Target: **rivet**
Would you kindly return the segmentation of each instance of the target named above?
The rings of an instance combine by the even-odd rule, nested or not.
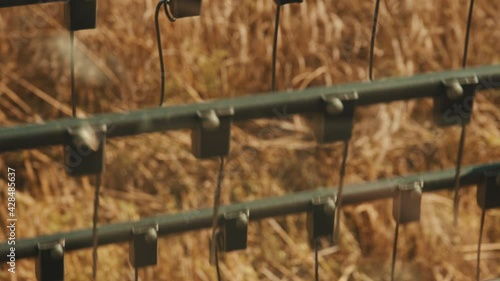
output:
[[[56,244],[58,245],[55,245],[51,252],[51,258],[55,260],[63,257],[63,248],[60,244]]]
[[[149,228],[146,233],[145,235],[145,239],[146,243],[151,244],[149,243],[154,243],[157,239],[157,231],[153,228]]]
[[[240,213],[238,217],[236,222],[236,226],[239,228],[243,228],[248,225],[248,217],[244,212]]]
[[[453,99],[451,100],[456,99],[462,96],[464,91],[463,92],[463,88],[458,81],[459,80],[454,80],[448,85],[447,94],[448,98]]]
[[[330,114],[338,114],[343,112],[344,108],[344,106],[342,102],[339,98],[332,98],[327,101],[327,112]]]
[[[213,130],[217,129],[220,125],[220,121],[217,115],[214,110],[210,110],[201,116],[202,118],[202,125],[203,129],[208,130]]]

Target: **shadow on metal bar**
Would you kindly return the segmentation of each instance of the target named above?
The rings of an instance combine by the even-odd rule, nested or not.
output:
[[[158,225],[158,235],[162,236],[207,228],[211,226],[213,209],[208,208],[175,214],[161,215],[145,218],[138,221],[104,225],[98,228],[98,237],[99,245],[103,245],[126,242],[133,239],[132,230],[153,225]],[[392,198],[395,189],[399,184],[418,181],[423,181],[423,191],[428,192],[452,188],[454,184],[454,169],[446,170],[384,180],[368,183],[347,186],[344,195],[344,204],[355,204],[375,200]],[[304,212],[309,211],[311,199],[337,194],[336,188],[325,188],[248,202],[244,202],[221,206],[220,213],[231,213],[243,210],[249,210],[249,220],[256,220]],[[92,247],[92,229],[85,229],[69,232],[43,236],[27,239],[20,239],[16,241],[16,259],[35,257],[37,253],[37,244],[46,243],[65,240],[65,251],[77,250]],[[500,162],[495,163],[469,166],[463,169],[460,182],[463,186],[479,184],[483,178],[486,172],[500,169]],[[10,246],[4,242],[0,247],[0,261],[6,261]]]

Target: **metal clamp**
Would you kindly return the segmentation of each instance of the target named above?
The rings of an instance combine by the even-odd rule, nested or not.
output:
[[[338,141],[345,141],[350,139],[352,135],[354,113],[358,96],[357,92],[351,92],[340,95],[336,94],[328,95],[323,95],[322,100],[325,109],[321,112],[314,113],[311,122],[316,139],[320,143],[328,143]]]
[[[247,243],[248,239],[247,237],[249,217],[249,209],[243,211],[232,213],[224,214],[223,219],[219,233],[220,244],[220,248],[222,252],[228,252],[238,250],[242,250],[247,248]]]
[[[151,266],[157,264],[158,248],[158,232],[159,228],[157,223],[156,225],[147,227],[139,228],[134,228],[132,231],[133,238],[129,243],[129,259],[132,265],[136,268]]]
[[[393,196],[393,217],[397,223],[403,224],[411,222],[420,220],[421,200],[422,194],[423,182],[413,182],[409,183],[400,184],[396,189]]]
[[[200,16],[201,12],[201,8],[202,0],[166,0],[169,6],[172,13],[172,15],[175,19],[187,17]]]
[[[66,172],[71,176],[77,176],[102,173],[104,165],[104,151],[106,135],[106,125],[102,125],[95,128],[87,125],[76,128],[68,129],[66,136],[64,150],[64,160]]]
[[[478,76],[474,76],[450,79],[441,81],[443,86],[444,86],[443,95],[434,98],[434,105],[433,114],[435,122],[439,126],[448,126],[465,124],[469,123],[472,112],[473,104],[473,99],[476,89],[479,84]]]
[[[192,136],[192,151],[195,157],[203,159],[219,156],[224,156],[229,153],[231,132],[232,117],[234,114],[234,108],[226,108],[228,109],[223,109],[203,111],[199,111],[197,114],[200,121],[192,131],[191,138]]]
[[[37,279],[39,281],[60,281],[64,280],[64,249],[65,245],[64,240],[55,242],[38,244],[38,256],[36,260],[36,264],[35,268]]]
[[[97,10],[97,0],[69,0],[65,2],[65,7],[64,16],[67,29],[71,31],[81,30],[88,29],[92,29],[96,28]]]
[[[302,0],[274,0],[275,4],[277,5],[281,5],[297,3],[301,3],[304,1]]]
[[[314,248],[316,239],[326,237],[330,243],[333,243],[333,239],[334,223],[336,204],[335,203],[336,200],[334,196],[332,197],[316,198],[311,201],[311,208],[307,215],[307,224],[308,240],[311,248]]]
[[[217,264],[218,262],[219,254],[239,250],[247,249],[248,233],[249,209],[242,211],[228,214],[224,214],[219,227],[214,232],[214,236],[209,238],[210,264]],[[211,240],[215,238],[215,241]]]
[[[481,209],[485,210],[495,208],[500,208],[500,170],[496,170],[498,171],[493,171],[485,172],[483,179],[478,186],[477,191],[477,203]]]

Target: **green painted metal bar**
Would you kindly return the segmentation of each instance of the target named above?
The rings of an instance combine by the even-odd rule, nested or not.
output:
[[[60,2],[65,2],[68,0],[0,0],[0,8],[4,8],[20,6],[31,5]]]
[[[126,242],[130,240],[133,227],[145,227],[159,224],[158,234],[162,236],[207,228],[211,226],[212,207],[175,214],[160,215],[142,219],[138,221],[103,225],[98,228],[98,240],[100,246],[109,244]],[[355,204],[375,200],[391,198],[395,187],[400,183],[419,181],[424,181],[423,191],[428,192],[452,188],[454,184],[454,169],[446,170],[390,179],[386,179],[374,182],[347,186],[343,198],[344,204]],[[336,188],[326,188],[285,195],[280,197],[274,197],[248,202],[237,203],[220,207],[220,213],[230,213],[248,209],[251,221],[267,218],[294,214],[308,211],[312,199],[337,194]],[[34,238],[16,240],[15,250],[16,260],[37,256],[37,243],[44,243],[65,240],[65,250],[70,251],[92,247],[92,229],[86,229],[63,233],[41,236]],[[500,171],[500,162],[490,164],[484,164],[465,167],[462,172],[460,181],[463,186],[478,184],[482,179],[485,172]],[[0,261],[6,261],[10,246],[4,242],[0,247]]]
[[[106,134],[108,138],[127,136],[155,132],[193,128],[199,120],[196,112],[205,110],[234,108],[234,121],[241,121],[260,118],[273,118],[280,114],[299,114],[324,110],[321,97],[323,94],[341,95],[347,92],[357,91],[359,97],[358,105],[367,105],[419,98],[446,95],[446,89],[442,82],[443,80],[477,75],[479,82],[478,89],[495,89],[500,88],[500,64],[481,67],[422,74],[411,77],[385,79],[368,82],[359,82],[327,87],[310,88],[305,90],[299,91],[263,94],[184,105],[150,109],[123,113],[113,113],[101,114],[85,119],[78,119],[68,118],[45,123],[14,126],[0,129],[0,152],[10,151],[22,149],[31,149],[46,146],[64,144],[65,136],[68,129],[86,124],[93,126],[105,124],[108,129]]]

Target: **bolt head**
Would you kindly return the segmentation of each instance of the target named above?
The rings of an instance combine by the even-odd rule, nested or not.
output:
[[[248,225],[248,218],[247,214],[243,213],[240,213],[238,217],[236,222],[236,226],[239,228],[243,228]]]
[[[202,127],[207,130],[213,130],[217,129],[220,125],[220,121],[214,110],[212,110],[203,116],[202,117]]]
[[[85,126],[78,128],[74,135],[73,140],[74,144],[78,146],[86,146],[95,152],[99,149],[100,143],[96,133],[90,126]]]
[[[327,101],[327,112],[330,114],[338,114],[343,112],[344,108],[342,101],[338,98],[333,98]]]
[[[62,245],[60,244],[58,244],[52,249],[51,254],[51,258],[55,260],[62,258],[63,256],[64,251]]]
[[[328,199],[324,206],[324,210],[325,214],[331,215],[335,212],[335,208],[336,208],[334,200],[330,198],[331,199]]]
[[[448,87],[447,92],[447,96],[451,99],[455,99],[460,98],[463,94],[463,88],[457,80],[454,80]]]
[[[149,228],[145,234],[145,239],[146,243],[150,244],[155,242],[157,239],[157,231],[153,228]]]

